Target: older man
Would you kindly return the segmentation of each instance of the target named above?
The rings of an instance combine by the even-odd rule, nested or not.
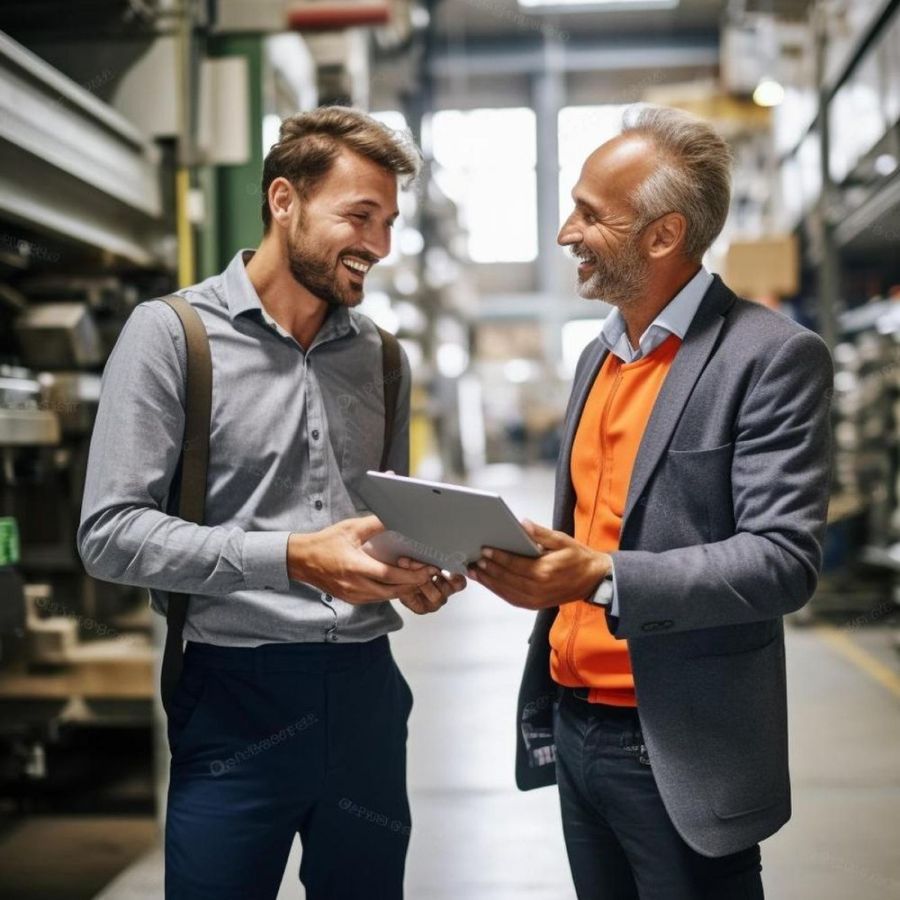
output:
[[[759,843],[790,818],[783,628],[782,617],[806,604],[816,586],[829,486],[829,405],[833,366],[821,339],[781,315],[737,298],[700,260],[723,226],[730,203],[730,153],[711,128],[675,110],[646,108],[588,157],[572,193],[575,206],[558,237],[578,257],[579,294],[615,307],[578,362],[558,467],[553,531],[528,522],[530,533],[547,551],[536,561],[487,548],[471,575],[512,604],[538,610],[520,695],[517,778],[523,790],[558,781],[569,862],[579,898],[661,900],[762,898]]]

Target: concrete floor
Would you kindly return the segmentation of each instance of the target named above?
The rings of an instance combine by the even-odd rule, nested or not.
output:
[[[407,895],[412,900],[567,900],[575,897],[570,884],[554,790],[520,793],[514,787],[512,771],[515,697],[532,615],[510,608],[474,584],[439,613],[425,618],[408,617],[408,627],[392,638],[396,655],[417,696],[410,723],[409,778],[414,825],[409,856]],[[788,638],[794,819],[763,846],[764,876],[769,900],[882,900],[900,896],[900,676],[900,669],[886,628],[830,630],[790,628]],[[495,469],[477,483],[501,491],[516,513],[549,524],[552,477],[548,471],[532,470],[524,480],[518,474]],[[161,897],[162,864],[158,851],[118,879],[97,900],[147,900]],[[299,846],[295,844],[278,900],[299,900],[303,895],[297,880]],[[853,651],[860,647],[883,660],[875,669]]]
[[[54,814],[27,816],[0,836],[0,896],[5,900],[69,900],[92,897],[109,882],[110,874],[120,871],[155,842],[157,831],[155,820],[147,816]],[[161,893],[144,895],[162,897]]]

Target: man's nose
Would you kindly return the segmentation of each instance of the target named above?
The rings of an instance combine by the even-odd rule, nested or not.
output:
[[[570,216],[563,224],[558,234],[557,241],[560,246],[568,246],[574,244],[581,243],[583,239],[583,234],[573,221],[574,216]]]
[[[383,230],[373,229],[365,235],[363,246],[371,255],[376,257],[380,260],[389,255],[391,246],[391,229],[386,226]]]

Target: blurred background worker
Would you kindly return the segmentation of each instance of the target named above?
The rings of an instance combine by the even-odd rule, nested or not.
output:
[[[574,295],[571,258],[555,244],[585,158],[620,130],[624,108],[640,102],[682,109],[706,121],[727,141],[734,158],[733,194],[724,227],[701,262],[740,296],[770,303],[823,338],[834,359],[833,468],[822,576],[811,602],[785,625],[792,788],[792,824],[767,841],[763,883],[769,897],[878,900],[900,890],[892,787],[900,776],[896,588],[900,562],[899,313],[891,292],[900,281],[900,0],[219,0],[214,5],[190,0],[9,0],[0,5],[0,805],[0,895],[21,898],[161,897],[169,752],[155,669],[165,635],[143,588],[103,581],[86,573],[75,542],[101,377],[120,332],[142,303],[223,273],[241,250],[262,243],[260,172],[285,117],[335,102],[365,111],[391,129],[409,128],[425,159],[416,188],[399,194],[390,253],[368,272],[359,311],[400,340],[410,369],[409,472],[501,492],[518,515],[551,522],[553,479],[576,362],[612,310]],[[409,722],[408,791],[413,815],[405,883],[411,898],[574,898],[555,792],[517,793],[509,763],[516,694],[532,618],[471,583],[439,611],[392,635],[392,650],[417,696]],[[301,509],[303,476],[256,454],[234,461],[234,476],[266,481]],[[358,405],[340,397],[326,412],[335,457],[354,465],[373,449],[336,438],[363,419]],[[379,833],[395,818],[349,795],[346,813]],[[283,878],[281,899],[298,900],[301,850],[295,839]]]

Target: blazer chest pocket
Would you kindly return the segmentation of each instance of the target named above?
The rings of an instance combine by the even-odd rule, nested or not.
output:
[[[697,530],[697,536],[706,543],[730,537],[734,532],[734,520],[731,481],[731,467],[735,444],[730,442],[714,447],[694,450],[668,449],[656,487],[663,489],[660,497],[674,516]]]

